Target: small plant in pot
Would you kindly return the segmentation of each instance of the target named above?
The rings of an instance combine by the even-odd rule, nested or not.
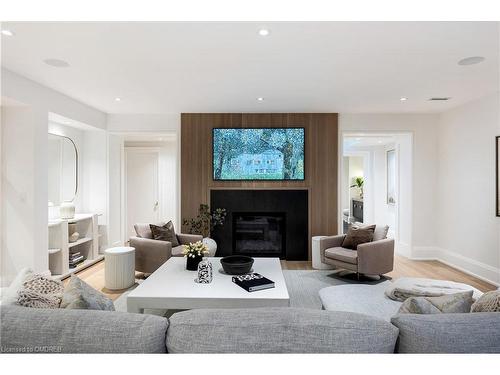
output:
[[[190,243],[187,245],[183,245],[183,253],[186,258],[186,269],[192,271],[197,271],[198,265],[203,258],[203,256],[209,253],[207,246],[200,241],[194,243]]]
[[[199,213],[195,218],[185,219],[183,221],[184,226],[188,227],[188,231],[192,234],[199,234],[205,237],[209,237],[211,232],[215,227],[223,225],[227,214],[226,209],[220,208],[216,208],[215,210],[211,211],[209,206],[205,204],[200,204],[199,209]]]

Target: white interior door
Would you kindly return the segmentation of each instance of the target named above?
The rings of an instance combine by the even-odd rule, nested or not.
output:
[[[159,155],[159,151],[149,150],[135,150],[130,148],[126,148],[126,198],[127,230],[129,236],[135,236],[134,223],[155,223],[159,221]]]

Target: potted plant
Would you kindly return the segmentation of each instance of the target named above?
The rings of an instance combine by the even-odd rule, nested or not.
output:
[[[187,245],[183,245],[183,253],[186,258],[186,269],[192,271],[197,271],[198,265],[203,258],[204,255],[208,254],[208,249],[206,245],[201,242],[203,241],[199,241],[194,243],[190,243]]]
[[[210,238],[210,234],[216,226],[221,226],[224,224],[227,213],[225,208],[218,208],[213,211],[212,212],[207,204],[200,204],[198,215],[194,218],[183,220],[183,225],[188,227],[188,232],[192,234],[199,234],[203,236],[203,243],[209,248],[210,256],[214,256],[217,249],[217,244],[214,240]]]
[[[357,187],[359,191],[359,195],[360,199],[363,199],[363,191],[364,181],[363,177],[357,176],[359,177],[355,177],[354,182],[354,184],[350,186],[352,188]]]

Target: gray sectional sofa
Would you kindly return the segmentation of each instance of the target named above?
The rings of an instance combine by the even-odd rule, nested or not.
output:
[[[122,353],[390,353],[396,352],[407,353],[500,353],[500,313],[443,314],[429,315],[396,315],[391,322],[363,314],[347,312],[289,308],[225,309],[193,310],[176,313],[169,319],[156,316],[104,311],[76,310],[59,309],[55,310],[33,309],[16,306],[1,306],[1,352]]]

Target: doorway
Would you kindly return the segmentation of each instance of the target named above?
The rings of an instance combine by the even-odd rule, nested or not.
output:
[[[395,238],[395,251],[402,255],[410,256],[412,240],[412,194],[413,152],[412,148],[413,140],[411,133],[390,133],[344,133],[342,137],[342,153],[340,191],[341,216],[339,232],[345,234],[350,226],[357,221],[366,224],[389,225],[388,238]]]
[[[127,223],[126,225],[128,238],[135,235],[134,223],[156,223],[160,221],[159,212],[159,167],[160,151],[154,148],[147,148],[125,147],[126,195],[126,217]]]

